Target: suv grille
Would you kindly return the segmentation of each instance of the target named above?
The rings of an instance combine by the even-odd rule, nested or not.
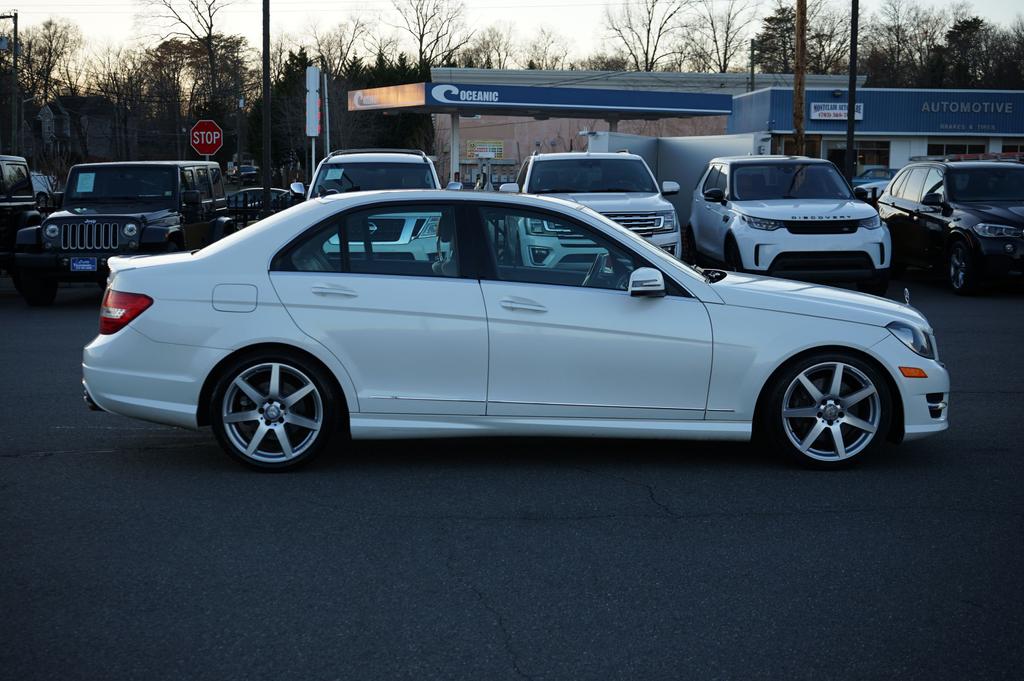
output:
[[[120,225],[113,223],[73,223],[61,225],[61,250],[116,250],[118,246],[118,240],[120,229]]]
[[[672,231],[664,226],[664,220],[663,216],[653,213],[603,213],[604,216],[633,231],[641,235],[647,235],[659,232]]]
[[[801,220],[799,221],[785,221],[785,225],[788,231],[794,234],[810,235],[813,234],[850,234],[857,231],[859,224],[859,220]]]

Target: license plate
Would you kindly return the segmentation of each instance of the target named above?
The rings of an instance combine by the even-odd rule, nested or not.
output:
[[[70,266],[70,270],[73,272],[93,272],[97,270],[97,259],[94,257],[76,257],[71,259]]]

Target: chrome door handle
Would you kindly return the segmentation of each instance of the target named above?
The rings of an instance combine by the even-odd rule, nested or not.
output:
[[[499,301],[500,305],[506,309],[513,310],[522,310],[540,312],[546,312],[547,308],[543,305],[532,301],[514,298],[506,298]]]
[[[315,285],[311,287],[311,292],[316,295],[331,295],[347,297],[357,297],[358,293],[351,289],[343,287],[324,285]]]

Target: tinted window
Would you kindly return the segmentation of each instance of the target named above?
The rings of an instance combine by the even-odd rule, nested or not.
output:
[[[498,279],[503,281],[588,287],[626,291],[630,273],[638,266],[635,257],[628,251],[589,228],[548,214],[532,212],[510,207],[485,207],[480,210]]]
[[[3,169],[5,192],[12,196],[33,196],[30,174],[26,165],[18,163],[3,163]]]
[[[319,230],[313,232],[288,249],[275,260],[274,269],[289,271],[328,271],[366,274],[459,277],[458,250],[454,213],[452,207],[430,206],[399,206],[387,208],[359,211],[337,219]]]
[[[581,153],[580,158],[555,160],[535,161],[530,178],[528,192],[537,194],[554,193],[642,192],[647,193],[654,193],[658,191],[645,163],[639,159],[625,157],[608,159],[590,158]]]
[[[710,170],[708,173],[702,188],[702,192],[706,192],[710,189],[715,188],[720,175],[720,171],[718,165],[712,165]]]
[[[170,166],[119,166],[105,167],[100,166],[76,168],[71,171],[66,189],[66,199],[73,201],[162,201],[170,199],[175,195],[175,168]]]
[[[901,196],[909,201],[915,202],[919,202],[921,198],[925,180],[928,172],[927,168],[921,167],[919,168],[914,168],[901,191]]]
[[[1005,167],[991,168],[957,169],[949,171],[947,179],[947,191],[951,199],[958,201],[972,202],[977,201],[1013,201],[1018,202],[1024,200],[1024,167],[1009,165]]]
[[[726,166],[718,165],[717,167],[719,172],[716,177],[715,187],[725,192],[727,188],[728,170]]]
[[[941,171],[935,168],[929,168],[925,179],[922,197],[928,194],[934,193],[944,195],[943,182],[943,175]]]
[[[192,169],[182,169],[181,174],[181,185],[183,190],[196,190],[195,177]]]
[[[743,164],[734,166],[732,172],[731,192],[734,200],[767,200],[787,198],[822,199],[848,199],[852,196],[845,180],[831,164],[821,163],[811,164],[787,163],[785,164]]]
[[[902,190],[907,178],[910,174],[910,170],[904,170],[899,173],[889,185],[889,194],[893,197],[902,197]]]
[[[528,162],[523,164],[521,168],[517,177],[516,181],[521,191],[525,191],[525,185],[528,168]]]
[[[206,167],[200,167],[196,169],[196,177],[197,189],[200,191],[201,199],[206,200],[211,198],[211,188],[208,170]]]
[[[223,198],[225,195],[222,173],[219,166],[210,167],[210,175],[213,188],[213,196],[216,198]]]
[[[435,188],[433,177],[428,163],[331,163],[323,165],[314,183],[312,195],[316,196],[322,193],[342,193],[358,191],[392,189],[430,189]]]

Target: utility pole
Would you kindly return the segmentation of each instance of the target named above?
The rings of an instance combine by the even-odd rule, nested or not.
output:
[[[807,4],[806,0],[796,0],[796,6],[795,27],[796,31],[795,42],[795,61],[793,91],[793,124],[796,155],[805,155],[805,129],[804,122],[805,94],[806,52],[806,34]]]
[[[756,46],[756,39],[751,37],[750,44],[750,72],[749,91],[753,92],[756,88],[755,83]]]
[[[13,39],[9,46],[12,56],[11,83],[11,137],[10,148],[12,155],[17,155],[19,146],[18,124],[19,112],[21,105],[21,97],[18,91],[18,12],[13,10],[10,14],[0,15],[0,19],[11,19],[13,23]]]
[[[262,204],[264,216],[269,215],[271,208],[271,103],[270,76],[270,11],[269,6],[270,0],[262,0],[262,129],[262,177],[263,189]]]
[[[851,181],[856,172],[856,164],[857,156],[854,137],[856,120],[857,57],[859,0],[852,0],[849,69],[846,141],[846,150],[844,156],[844,173],[847,179]]]

